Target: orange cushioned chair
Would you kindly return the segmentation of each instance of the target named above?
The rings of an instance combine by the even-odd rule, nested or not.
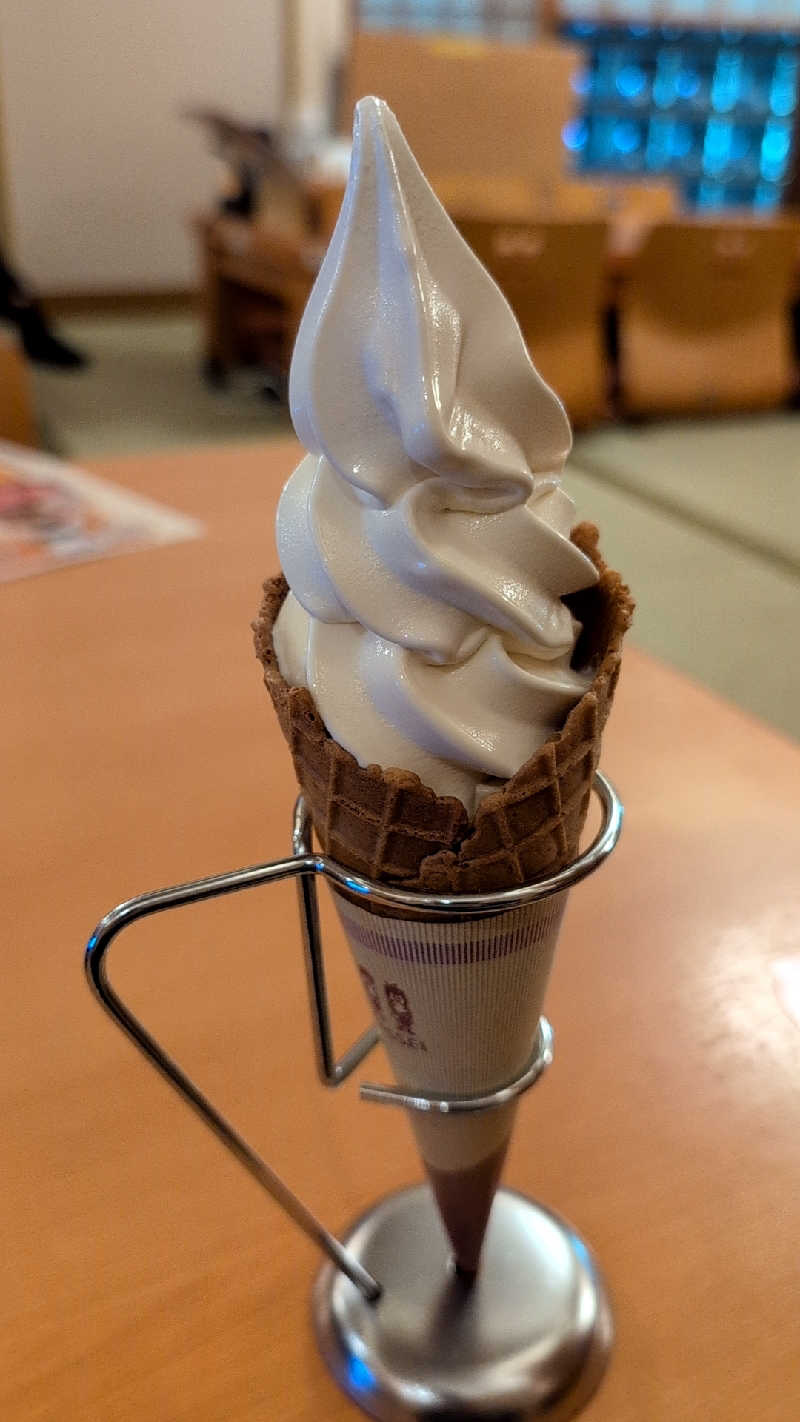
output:
[[[552,220],[537,222],[499,222],[463,220],[458,225],[468,243],[499,284],[517,316],[533,362],[545,380],[558,392],[574,424],[586,424],[607,414],[607,372],[604,349],[603,314],[608,223],[601,221]]]
[[[652,229],[634,258],[619,295],[619,366],[621,407],[628,414],[651,414],[748,410],[778,406],[791,394],[795,383],[790,310],[800,247],[800,225],[788,221],[766,222],[745,220],[663,224]]]

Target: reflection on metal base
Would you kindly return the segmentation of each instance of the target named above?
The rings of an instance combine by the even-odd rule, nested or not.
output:
[[[373,1305],[331,1263],[325,1263],[315,1286],[313,1306],[315,1326],[324,1359],[342,1387],[363,1410],[381,1422],[480,1418],[484,1422],[528,1422],[539,1417],[555,1422],[574,1417],[595,1391],[605,1370],[613,1334],[610,1309],[599,1271],[583,1242],[562,1220],[517,1193],[501,1189],[495,1199],[478,1275],[470,1284],[455,1274],[429,1188],[418,1186],[392,1195],[373,1208],[347,1235],[346,1245],[370,1273],[384,1282],[384,1293]]]

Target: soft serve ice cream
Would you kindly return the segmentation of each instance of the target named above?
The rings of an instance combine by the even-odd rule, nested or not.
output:
[[[277,521],[278,552],[290,589],[274,627],[274,648],[286,682],[309,689],[329,733],[363,765],[395,766],[415,773],[438,794],[457,796],[471,815],[484,792],[507,780],[563,722],[592,679],[570,665],[579,628],[562,598],[597,581],[594,563],[569,540],[574,508],[559,480],[571,439],[564,409],[531,364],[516,318],[494,282],[463,241],[423,176],[389,108],[373,97],[357,105],[352,165],[342,211],[300,326],[290,377],[290,404],[296,431],[309,451],[283,490]]]

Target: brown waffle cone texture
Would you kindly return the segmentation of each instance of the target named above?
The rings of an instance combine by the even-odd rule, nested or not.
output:
[[[264,680],[292,755],[295,771],[323,851],[354,872],[408,890],[439,894],[486,893],[519,886],[555,872],[575,859],[588,808],[604,728],[619,677],[622,638],[631,621],[633,605],[627,585],[605,564],[598,550],[598,531],[592,524],[579,524],[571,538],[594,562],[600,576],[596,585],[566,599],[583,628],[572,664],[594,669],[591,685],[566,719],[561,731],[551,736],[502,787],[485,797],[471,821],[463,804],[457,798],[439,796],[415,774],[401,769],[363,766],[328,733],[309,690],[288,685],[280,671],[273,643],[273,626],[289,587],[282,575],[266,581],[260,614],[253,626],[256,650],[264,671]]]

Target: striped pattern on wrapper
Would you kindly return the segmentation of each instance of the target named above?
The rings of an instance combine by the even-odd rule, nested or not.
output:
[[[532,1052],[567,895],[562,892],[491,918],[418,921],[373,914],[337,892],[332,896],[398,1084],[455,1096],[491,1091],[512,1081],[523,1070]],[[457,1261],[463,1269],[474,1272],[516,1111],[516,1102],[497,1109],[455,1116],[410,1112],[412,1125]]]

